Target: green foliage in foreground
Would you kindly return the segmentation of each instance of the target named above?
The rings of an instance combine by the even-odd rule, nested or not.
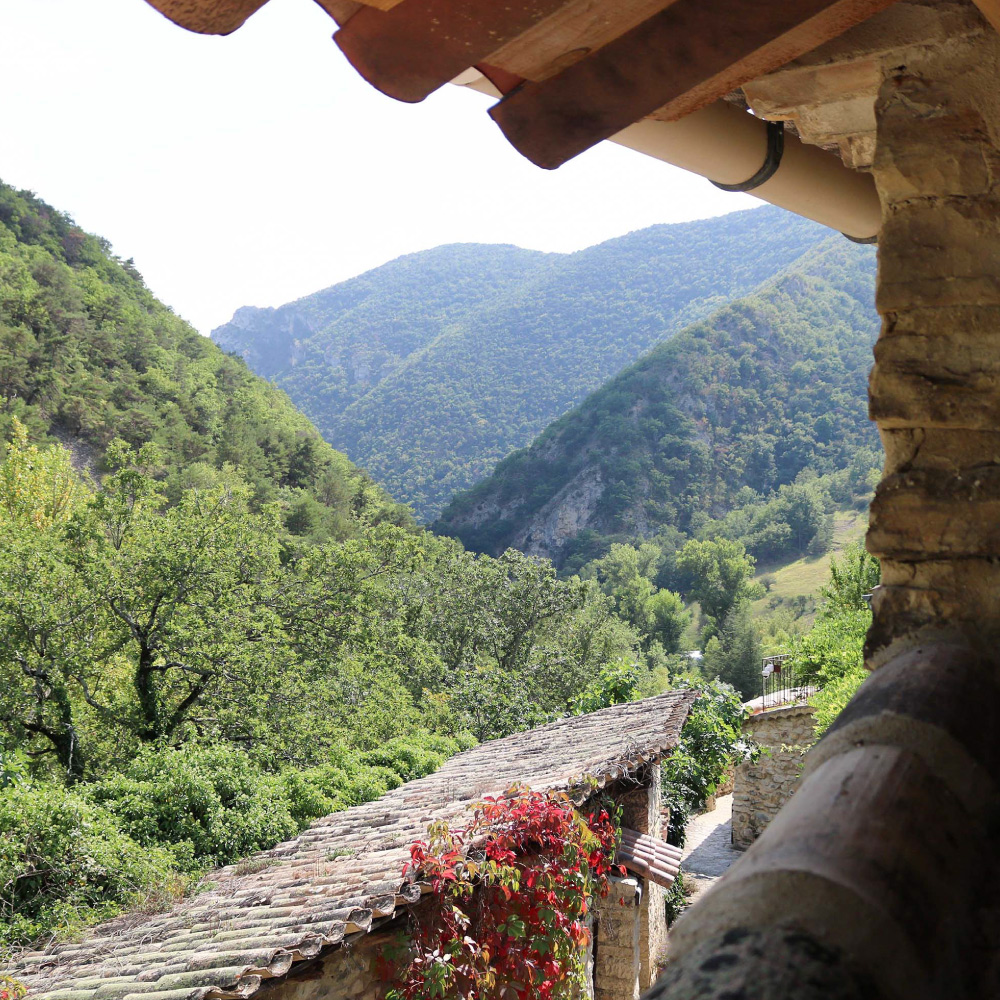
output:
[[[810,700],[815,707],[815,735],[818,740],[835,720],[868,675],[864,665],[863,645],[871,620],[871,612],[863,597],[879,584],[880,569],[878,561],[867,553],[859,543],[846,548],[841,560],[831,560],[831,581],[822,591],[824,602],[814,627],[796,644],[794,655],[796,668],[821,690]]]
[[[171,854],[165,849],[140,845],[120,829],[113,816],[80,793],[49,784],[18,783],[5,789],[0,799],[0,945],[36,940],[60,928],[113,915],[124,901],[132,902],[144,893],[168,886],[173,878]]]
[[[683,847],[686,824],[692,813],[700,809],[721,784],[731,767],[755,756],[758,751],[742,734],[742,723],[748,712],[744,707],[739,693],[731,686],[719,681],[695,683],[700,692],[683,727],[679,744],[661,764],[664,805],[671,811],[667,841]]]
[[[420,733],[384,746],[375,757],[343,750],[323,766],[303,771],[259,762],[230,744],[147,747],[116,775],[69,789],[51,781],[16,780],[0,797],[0,945],[28,942],[113,915],[125,906],[159,909],[196,885],[198,876],[211,866],[228,864],[294,835],[316,817],[377,798],[391,788],[431,772],[467,742]]]
[[[112,468],[93,493],[76,478],[65,449],[37,449],[17,425],[0,470],[0,545],[0,783],[8,808],[0,812],[0,942],[15,946],[110,914],[124,906],[162,906],[210,866],[231,863],[293,835],[313,818],[372,799],[433,769],[458,749],[577,710],[588,681],[598,676],[614,697],[652,690],[665,678],[661,646],[643,641],[594,582],[558,579],[552,566],[510,550],[499,558],[468,554],[455,542],[382,523],[344,540],[326,540],[292,553],[282,548],[280,516],[274,504],[256,504],[250,487],[231,469],[217,486],[184,490],[170,504],[163,484],[150,474],[151,450],[114,442],[108,452]],[[628,678],[610,676],[624,663]]]

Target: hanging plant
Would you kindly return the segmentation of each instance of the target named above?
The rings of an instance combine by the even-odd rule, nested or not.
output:
[[[568,996],[573,985],[582,983],[584,948],[589,939],[587,918],[592,898],[608,894],[608,875],[620,868],[611,864],[621,836],[612,805],[582,817],[566,794],[542,793],[515,787],[502,796],[487,799],[477,807],[470,825],[453,832],[442,823],[431,828],[428,842],[415,842],[404,874],[415,875],[432,887],[431,899],[414,914],[409,940],[393,953],[384,954],[379,965],[382,978],[396,984],[387,996],[393,1000],[540,1000]]]

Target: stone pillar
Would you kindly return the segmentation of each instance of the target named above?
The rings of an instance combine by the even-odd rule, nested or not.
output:
[[[639,982],[641,989],[646,990],[655,979],[657,969],[665,957],[667,948],[667,925],[665,907],[665,891],[662,887],[644,879],[639,907],[640,933],[638,948],[640,961]],[[661,837],[662,809],[661,770],[659,765],[649,765],[643,772],[639,787],[618,797],[622,810],[622,825],[653,837]]]
[[[886,453],[885,473],[872,506],[867,548],[882,561],[882,588],[875,594],[873,624],[866,651],[870,667],[879,667],[895,655],[928,641],[958,642],[992,654],[1000,635],[1000,37],[991,30],[973,41],[961,39],[913,55],[913,61],[891,70],[877,100],[877,141],[873,170],[883,203],[884,220],[880,234],[877,303],[883,322],[870,383],[870,412],[879,427]]]
[[[596,939],[594,949],[594,1000],[637,1000],[640,994],[639,975],[640,908],[642,889],[637,878],[611,878],[611,887],[609,895],[597,901]]]
[[[886,470],[872,509],[868,548],[882,559],[884,586],[876,599],[866,655],[873,674],[808,758],[800,787],[748,852],[681,920],[672,934],[672,964],[649,997],[677,1000],[738,996],[746,1000],[860,998],[875,1000],[972,1000],[1000,994],[1000,882],[995,845],[1000,802],[1000,644],[1000,36],[983,22],[977,30],[886,54],[875,112],[877,126],[874,173],[883,203],[877,304],[884,321],[871,382],[871,411],[886,445]],[[920,5],[928,11],[967,4]]]

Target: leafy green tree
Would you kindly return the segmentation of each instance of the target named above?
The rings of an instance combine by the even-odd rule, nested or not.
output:
[[[698,601],[709,622],[708,635],[716,633],[727,614],[735,607],[755,594],[752,579],[755,562],[746,552],[742,543],[723,538],[701,541],[692,539],[686,543],[677,555],[677,570],[684,581],[684,589],[689,599]]]
[[[816,707],[815,734],[818,739],[823,735],[867,677],[863,652],[865,638],[871,622],[871,612],[864,598],[878,584],[880,572],[879,562],[867,553],[859,543],[846,547],[841,560],[831,559],[831,579],[820,592],[825,599],[813,628],[797,642],[794,652],[796,667],[821,689],[811,700]]]
[[[94,627],[101,638],[91,650],[91,664],[75,676],[88,707],[144,742],[173,737],[182,726],[211,727],[215,721],[200,715],[206,696],[220,685],[241,698],[261,695],[274,683],[272,649],[280,640],[280,623],[272,607],[279,568],[279,519],[274,509],[250,510],[250,491],[235,478],[225,485],[209,491],[188,491],[175,506],[163,508],[163,499],[142,467],[147,456],[124,447],[113,453],[120,469],[108,477],[73,531],[70,559],[94,605]],[[131,698],[123,706],[100,690],[101,676],[112,662],[124,667],[131,679]]]
[[[66,521],[85,500],[86,490],[73,469],[70,456],[66,449],[58,446],[41,449],[30,443],[26,427],[15,415],[12,419],[11,437],[7,445],[4,461],[0,465],[0,521],[28,524],[38,529],[50,528]]]
[[[841,560],[831,559],[830,570],[830,581],[819,591],[825,602],[824,614],[837,610],[846,609],[862,610],[868,607],[865,597],[880,583],[880,565],[877,559],[868,553],[861,543],[853,543],[845,548]]]
[[[730,609],[717,636],[712,637],[705,646],[701,669],[706,677],[716,677],[739,692],[744,701],[750,700],[759,695],[761,691],[762,646],[747,606],[742,603]]]
[[[34,752],[54,755],[64,775],[76,781],[84,772],[86,762],[71,692],[71,676],[86,661],[91,599],[64,557],[63,529],[85,500],[85,490],[72,469],[68,453],[59,446],[41,449],[28,443],[25,427],[15,417],[12,436],[0,469],[0,572],[0,718],[11,735],[35,743]]]
[[[582,714],[635,700],[640,697],[640,684],[641,674],[639,666],[636,662],[623,658],[605,664],[598,674],[572,703],[573,714]]]
[[[587,575],[596,577],[605,593],[613,600],[618,614],[633,625],[648,648],[650,643],[658,642],[666,654],[675,653],[690,618],[679,595],[665,589],[657,589],[653,581],[659,572],[663,557],[662,549],[654,543],[646,542],[638,546],[616,543],[612,545],[608,554],[587,566]]]

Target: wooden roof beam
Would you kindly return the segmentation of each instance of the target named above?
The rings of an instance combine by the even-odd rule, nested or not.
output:
[[[998,31],[1000,31],[1000,0],[973,0],[976,6],[985,19]]]
[[[554,168],[631,124],[656,112],[659,119],[676,120],[702,107],[748,81],[772,71],[836,36],[892,4],[892,0],[705,0],[679,0],[589,56],[540,83],[525,82],[489,112],[514,147],[540,167]]]
[[[387,95],[406,102],[418,102],[478,62],[488,61],[489,56],[570,4],[571,0],[443,0],[410,0],[387,12],[363,8],[354,14],[335,35],[334,39],[355,68],[368,82]],[[668,0],[659,0],[658,6],[662,8]]]

